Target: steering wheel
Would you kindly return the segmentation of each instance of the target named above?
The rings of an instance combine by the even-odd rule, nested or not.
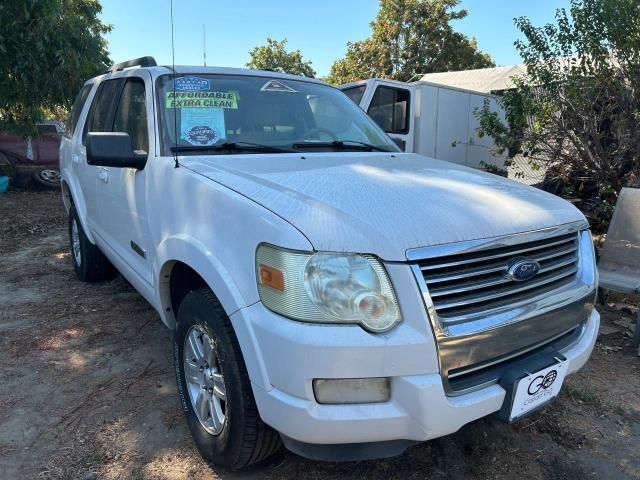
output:
[[[312,140],[308,137],[310,137],[315,134],[319,135],[321,134],[325,134],[330,137],[332,141],[337,141],[338,139],[336,135],[331,131],[325,128],[317,127],[318,128],[313,128],[304,133],[304,140]]]

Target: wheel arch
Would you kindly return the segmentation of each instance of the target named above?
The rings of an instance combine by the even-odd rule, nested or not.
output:
[[[81,190],[76,178],[63,169],[61,172],[61,186],[63,203],[68,214],[72,204],[77,212],[82,227],[87,237],[92,244],[96,244],[91,232],[87,224],[87,210]]]
[[[247,305],[231,275],[222,263],[209,251],[195,239],[183,236],[166,238],[158,247],[156,260],[158,274],[157,279],[157,290],[162,311],[162,318],[165,324],[171,329],[175,328],[177,313],[181,300],[193,289],[207,286],[212,291],[229,317],[239,309]]]
[[[68,183],[63,179],[61,182],[61,187],[63,204],[67,213],[69,213],[70,208],[73,201],[72,198]]]

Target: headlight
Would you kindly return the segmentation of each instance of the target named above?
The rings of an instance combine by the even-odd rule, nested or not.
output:
[[[396,298],[384,267],[374,256],[366,255],[339,253],[307,253],[282,250],[266,245],[261,245],[258,249],[256,258],[259,294],[264,305],[275,312],[299,321],[323,323],[356,323],[373,332],[381,332],[392,328],[401,318]]]

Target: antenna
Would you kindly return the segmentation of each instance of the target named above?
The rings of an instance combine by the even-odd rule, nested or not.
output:
[[[175,163],[174,168],[179,168],[178,155],[177,149],[178,143],[177,120],[176,97],[175,76],[176,78],[175,63],[174,29],[173,6],[173,0],[170,0],[170,8],[171,30],[172,63],[172,73],[173,95],[174,130],[175,145],[174,156],[174,161]]]
[[[203,24],[203,54],[204,64],[205,68],[207,66],[206,61],[206,35],[205,24]]]

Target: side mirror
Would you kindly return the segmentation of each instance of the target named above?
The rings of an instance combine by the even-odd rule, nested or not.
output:
[[[87,161],[88,165],[122,168],[134,168],[138,170],[144,169],[148,156],[147,152],[141,151],[134,151],[129,134],[122,132],[92,132],[87,134],[86,147]]]

